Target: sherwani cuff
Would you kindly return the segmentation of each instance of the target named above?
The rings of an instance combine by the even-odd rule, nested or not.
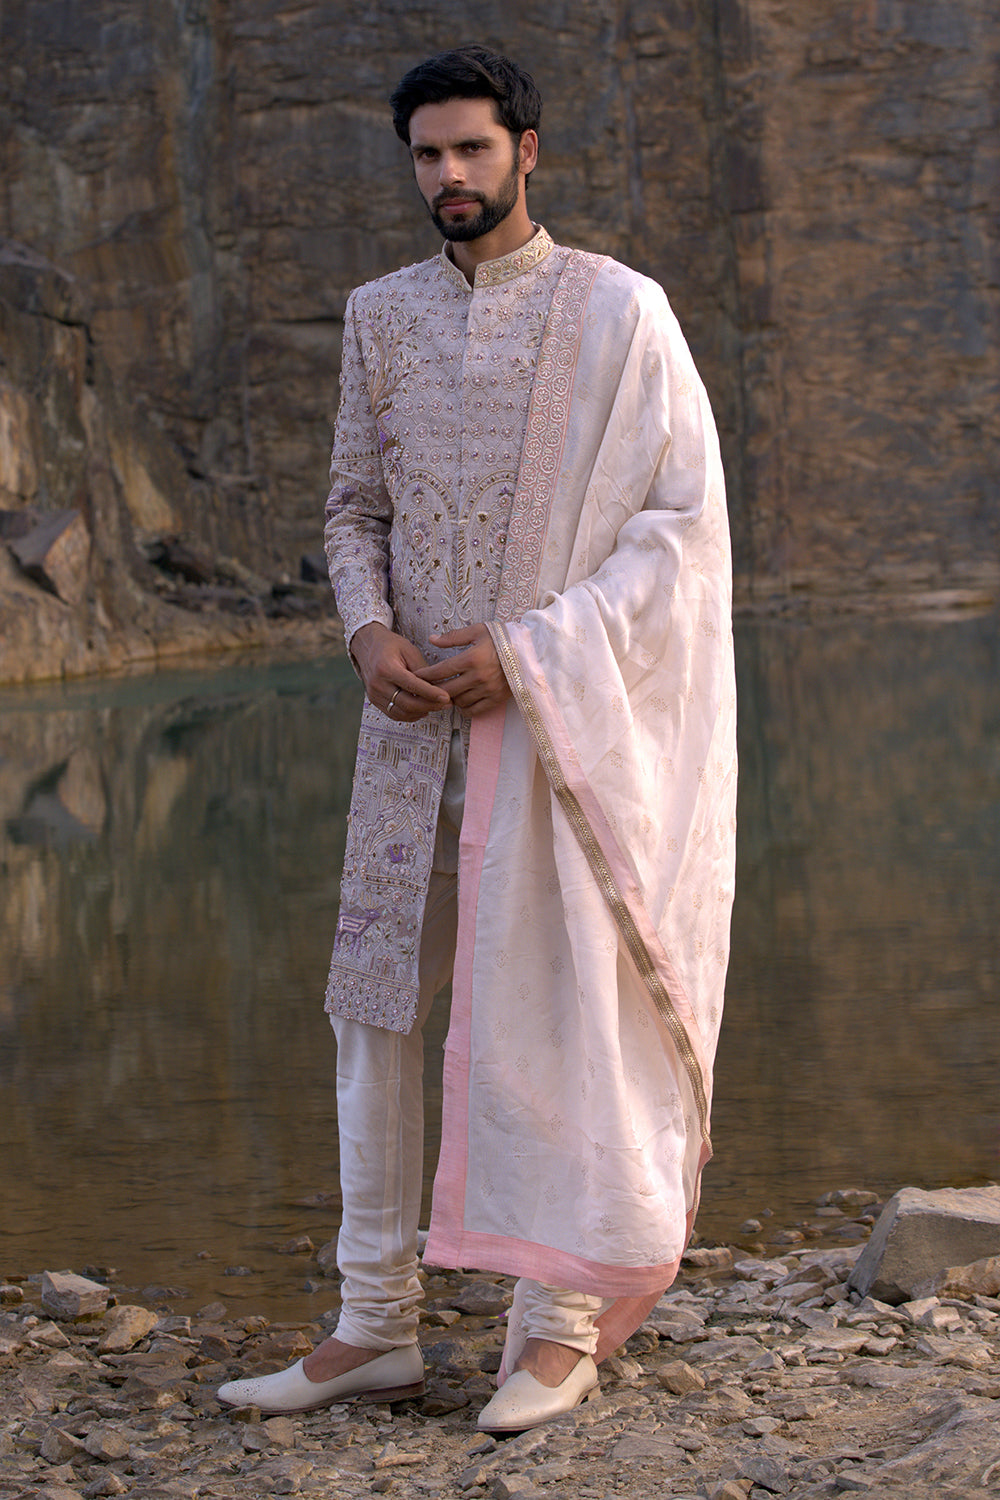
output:
[[[345,632],[345,641],[352,666],[357,675],[361,680],[361,673],[352,649],[352,643],[356,633],[366,625],[373,623],[381,623],[391,630],[395,630],[395,619],[391,609],[386,604],[382,609],[366,614],[352,615],[350,620],[344,620]]]

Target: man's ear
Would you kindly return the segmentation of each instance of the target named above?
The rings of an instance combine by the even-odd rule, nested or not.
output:
[[[533,129],[523,131],[519,142],[517,163],[518,169],[526,174],[530,173],[537,164],[538,154],[538,135]]]

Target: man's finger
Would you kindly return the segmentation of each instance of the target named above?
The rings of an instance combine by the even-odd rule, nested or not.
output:
[[[484,633],[488,635],[482,624],[464,627],[454,631],[431,635],[429,639],[433,645],[447,647],[474,644]]]
[[[472,665],[467,656],[463,653],[426,667],[420,668],[417,674],[424,682],[431,683],[445,682],[458,676]]]
[[[450,695],[443,689],[436,687],[432,683],[423,681],[415,675],[414,682],[405,684],[403,691],[419,699],[443,706],[451,703]]]
[[[451,702],[450,696],[445,689],[436,686],[432,683],[424,680],[421,675],[396,666],[385,673],[384,684],[372,683],[376,687],[383,685],[387,698],[397,689],[421,700],[443,707]],[[421,673],[427,669],[420,669]]]

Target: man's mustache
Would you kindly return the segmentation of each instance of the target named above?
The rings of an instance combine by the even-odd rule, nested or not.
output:
[[[437,209],[450,202],[463,202],[472,201],[482,203],[486,200],[482,193],[467,191],[451,191],[449,192],[442,192],[435,196],[432,202],[432,208]]]

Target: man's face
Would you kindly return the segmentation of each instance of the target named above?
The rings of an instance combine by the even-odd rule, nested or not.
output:
[[[473,241],[491,232],[506,219],[518,204],[524,190],[524,143],[527,136],[533,166],[534,132],[526,132],[519,145],[497,118],[492,101],[485,99],[453,99],[440,104],[426,104],[415,110],[409,122],[411,155],[417,184],[438,229],[448,241]]]

